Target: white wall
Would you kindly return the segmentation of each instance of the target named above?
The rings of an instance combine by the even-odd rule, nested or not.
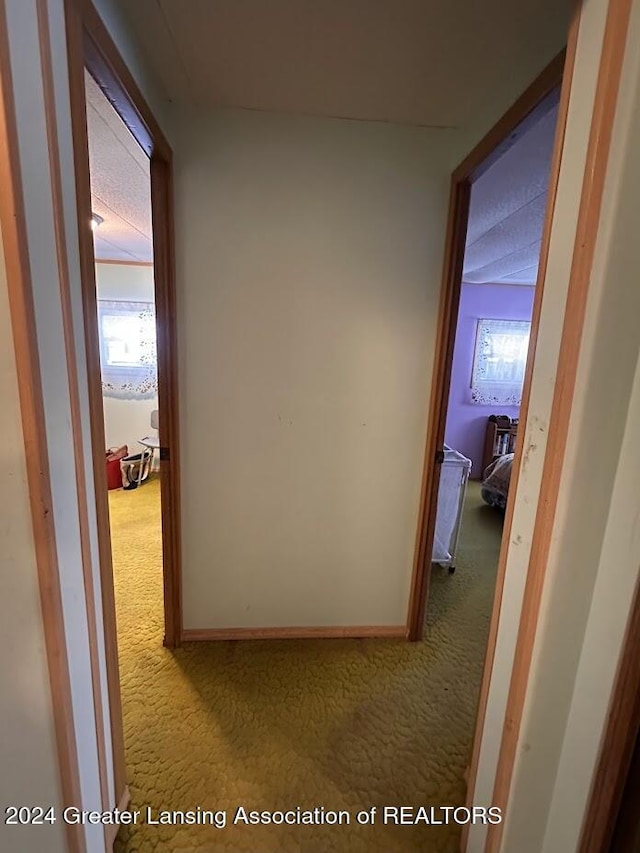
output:
[[[122,301],[134,301],[155,302],[154,287],[153,267],[120,263],[106,263],[98,261],[96,265],[96,286],[98,299]]]
[[[176,143],[176,214],[181,384],[185,627],[404,625],[415,538],[448,195],[447,132],[377,124],[228,110],[204,119],[184,116]]]
[[[158,407],[157,395],[150,399],[140,400],[125,400],[103,396],[106,448],[127,444],[131,453],[136,453],[142,450],[137,440],[154,432],[150,426],[151,412]],[[107,264],[97,262],[96,267],[96,282],[98,298],[106,300],[154,302],[153,267],[124,264]]]
[[[34,545],[13,342],[10,322],[4,259],[0,237],[0,419],[0,570],[3,593],[0,597],[0,719],[2,723],[0,742],[0,799],[4,816],[0,823],[0,849],[37,853],[45,849],[62,853],[66,848],[65,833],[62,824],[39,826],[6,826],[4,810],[8,805],[49,804],[58,809],[61,803],[57,757]]]

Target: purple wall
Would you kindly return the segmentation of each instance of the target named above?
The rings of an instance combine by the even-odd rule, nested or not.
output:
[[[480,479],[486,425],[488,416],[492,414],[504,414],[514,417],[518,417],[519,407],[513,406],[500,407],[471,404],[470,385],[478,318],[518,320],[531,320],[535,288],[521,285],[463,284],[462,288],[454,351],[450,392],[445,433],[445,442],[472,460],[471,478]]]

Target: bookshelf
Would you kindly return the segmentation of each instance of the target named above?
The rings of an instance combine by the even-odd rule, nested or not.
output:
[[[514,451],[517,434],[518,419],[513,419],[506,415],[491,415],[488,419],[486,428],[483,458],[482,471],[498,457]]]

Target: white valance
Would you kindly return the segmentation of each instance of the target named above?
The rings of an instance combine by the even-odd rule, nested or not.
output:
[[[157,396],[157,373],[156,328],[154,305],[149,302],[115,301],[98,300],[98,316],[103,396],[123,399],[148,399]]]
[[[530,335],[530,322],[522,321],[487,319],[480,319],[478,323],[471,384],[471,402],[483,405],[521,405],[522,393]]]

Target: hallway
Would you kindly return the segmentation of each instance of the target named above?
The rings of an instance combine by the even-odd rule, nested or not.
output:
[[[350,826],[229,826],[235,808],[259,809],[314,808],[355,811],[375,805],[463,805],[465,792],[463,774],[468,760],[491,605],[500,534],[500,517],[480,502],[478,484],[470,482],[457,573],[452,576],[435,567],[426,643],[415,644],[386,640],[310,640],[191,643],[172,653],[162,647],[162,589],[158,479],[133,492],[110,492],[127,767],[134,809],[225,809],[229,813],[226,829],[209,826],[122,826],[115,849],[122,851],[303,851],[456,851],[461,828],[450,826]]]

